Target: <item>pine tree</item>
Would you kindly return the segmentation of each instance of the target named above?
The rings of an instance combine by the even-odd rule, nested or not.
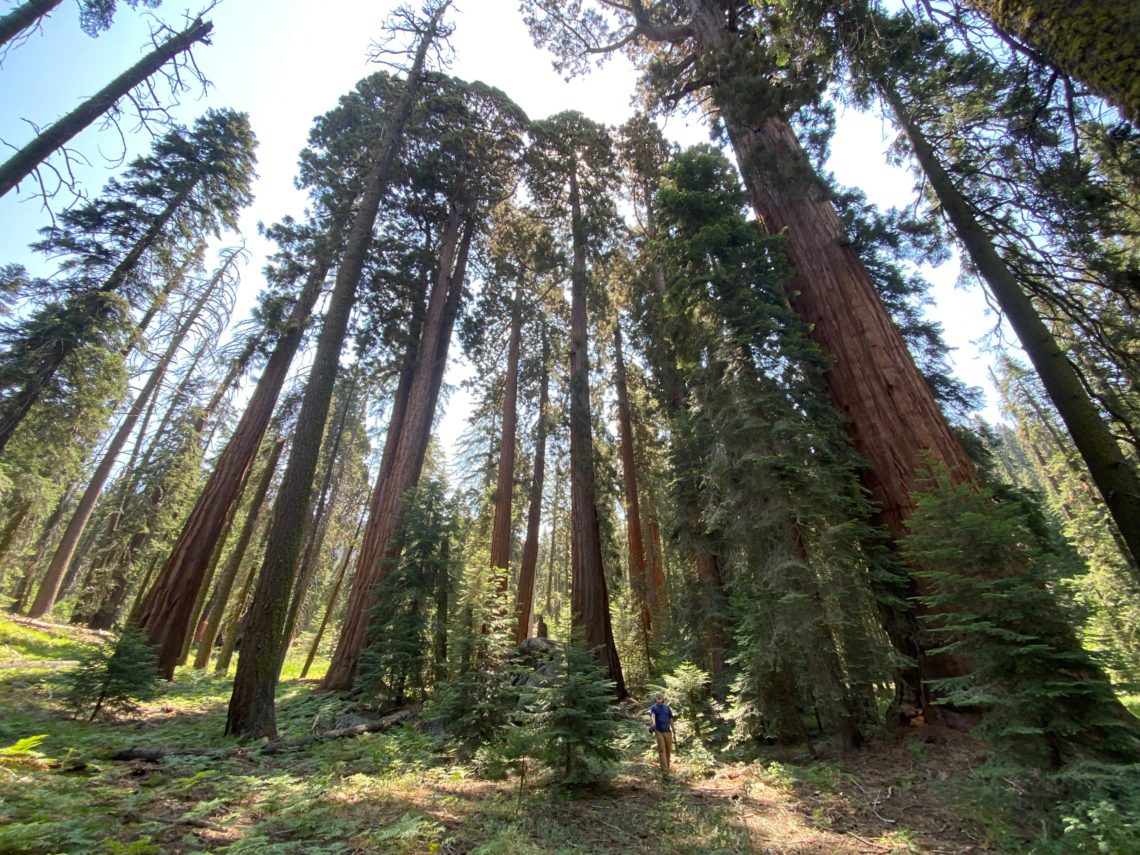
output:
[[[619,757],[615,742],[620,731],[620,715],[613,702],[614,686],[601,665],[602,657],[583,646],[583,630],[577,628],[570,643],[564,646],[553,678],[536,689],[529,726],[534,730],[531,736],[539,757],[555,774],[557,782],[564,785],[585,785],[597,783],[605,778],[611,766]]]

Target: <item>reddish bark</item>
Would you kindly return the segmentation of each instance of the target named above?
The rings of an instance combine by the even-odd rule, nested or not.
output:
[[[521,307],[522,289],[521,280],[516,285],[512,307],[502,411],[501,441],[490,552],[491,567],[505,570],[509,567],[512,521],[512,509],[517,421],[517,397],[519,356],[521,332]],[[506,590],[509,574],[503,573],[501,577],[502,591]]]
[[[533,478],[530,494],[527,529],[520,566],[520,574],[515,603],[516,626],[515,631],[516,644],[520,643],[528,636],[530,620],[533,609],[534,592],[537,564],[544,483],[547,424],[546,417],[549,390],[548,351],[548,341],[544,325],[542,336],[542,360],[539,405],[535,439],[535,456]]]
[[[647,638],[652,619],[648,603],[648,583],[649,578],[636,472],[632,417],[629,401],[621,333],[620,318],[615,318],[614,342],[615,358],[615,388],[617,401],[620,443],[626,511],[627,542],[629,551],[629,576],[630,585],[639,614],[643,635],[648,652]]]
[[[315,264],[298,298],[285,329],[275,347],[236,428],[230,438],[159,574],[130,619],[131,623],[146,631],[150,644],[157,648],[160,672],[168,679],[172,678],[191,617],[192,610],[206,573],[210,556],[244,485],[308,321],[331,265],[327,258]]]
[[[628,696],[613,636],[597,511],[592,439],[588,344],[586,252],[584,226],[576,167],[569,174],[573,245],[570,366],[570,461],[572,538],[571,559],[571,625],[582,629],[586,647],[596,653],[609,678],[614,681],[619,699]]]
[[[342,631],[328,671],[321,684],[324,690],[351,689],[367,632],[368,614],[374,601],[374,587],[383,577],[386,557],[401,514],[404,495],[418,480],[430,435],[431,424],[439,394],[473,232],[473,223],[468,220],[460,235],[463,211],[453,204],[441,241],[440,259],[436,278],[428,301],[414,368],[411,373],[402,414],[395,406],[380,471],[372,496],[369,515],[353,585],[349,595]]]

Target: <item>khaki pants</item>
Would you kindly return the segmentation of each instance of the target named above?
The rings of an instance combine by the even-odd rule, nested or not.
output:
[[[660,763],[663,772],[670,772],[671,753],[673,740],[673,733],[654,731],[656,739]]]

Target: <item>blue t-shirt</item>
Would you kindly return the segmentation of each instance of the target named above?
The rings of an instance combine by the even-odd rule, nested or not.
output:
[[[659,732],[669,732],[671,729],[671,720],[673,716],[672,712],[668,705],[655,703],[648,709],[654,720],[654,729]]]

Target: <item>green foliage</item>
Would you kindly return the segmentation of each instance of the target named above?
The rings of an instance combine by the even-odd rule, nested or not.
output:
[[[572,785],[596,783],[604,778],[618,754],[614,744],[620,730],[620,717],[614,705],[614,687],[594,653],[586,649],[575,631],[575,639],[565,646],[562,664],[553,680],[537,689],[531,713],[532,751],[554,772],[559,783]]]
[[[89,720],[94,720],[100,711],[132,712],[137,709],[137,702],[151,699],[160,693],[160,679],[157,668],[157,656],[146,640],[145,633],[130,627],[122,633],[114,646],[107,644],[85,655],[75,668],[63,675],[67,704],[77,713],[91,706]]]
[[[407,699],[423,693],[435,666],[428,654],[431,645],[430,632],[436,616],[434,597],[438,584],[447,584],[451,561],[450,540],[456,533],[458,522],[456,509],[446,496],[446,484],[441,478],[429,478],[406,496],[400,534],[404,547],[397,558],[387,559],[390,567],[377,585],[375,604],[369,617],[368,643],[362,653],[357,685],[382,703],[403,704]]]
[[[472,758],[480,748],[500,746],[518,704],[520,691],[512,685],[515,648],[513,637],[513,618],[504,593],[500,593],[498,577],[483,566],[470,573],[459,606],[464,619],[455,636],[453,647],[458,653],[458,668],[440,685],[424,713],[425,718],[443,729],[456,743],[461,756]]]
[[[706,739],[715,724],[713,720],[715,701],[710,693],[711,680],[708,672],[686,662],[681,664],[671,673],[664,676],[664,692],[668,703],[678,719],[684,718],[686,731],[691,732],[698,742]]]
[[[952,483],[945,473],[932,472],[909,522],[911,533],[901,541],[904,556],[928,588],[922,599],[927,608],[927,631],[943,643],[932,651],[966,656],[974,665],[971,674],[937,681],[945,702],[985,712],[977,732],[990,740],[998,752],[1020,763],[1056,766],[1085,752],[1106,756],[1134,756],[1137,749],[1134,722],[1119,706],[1095,659],[1080,647],[1073,634],[1074,617],[1056,597],[1055,580],[1065,574],[1059,555],[1051,550],[1023,504],[998,497],[993,490]]]

